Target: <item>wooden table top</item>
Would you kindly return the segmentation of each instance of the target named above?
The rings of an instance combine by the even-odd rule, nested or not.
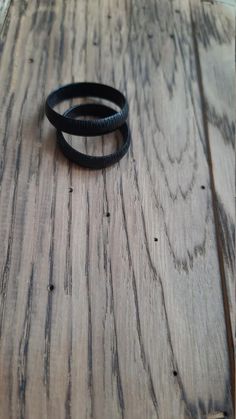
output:
[[[235,105],[234,64],[235,9],[233,1],[164,0],[3,0],[0,6],[0,183],[0,419],[233,419],[234,371],[234,276],[235,174],[234,133]],[[130,110],[129,121],[133,143],[129,152],[118,164],[100,171],[85,170],[69,162],[57,148],[55,131],[43,114],[45,98],[53,88],[74,81],[94,81],[112,85],[127,94]],[[68,139],[79,148],[93,154],[104,154],[118,145],[118,133],[95,139]]]

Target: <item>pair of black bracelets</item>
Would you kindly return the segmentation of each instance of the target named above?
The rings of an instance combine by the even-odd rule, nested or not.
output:
[[[130,132],[126,121],[128,116],[128,104],[124,95],[119,91],[109,86],[96,83],[82,82],[84,83],[75,83],[63,86],[49,94],[46,101],[45,112],[48,119],[57,130],[57,137],[59,146],[66,157],[75,163],[88,168],[99,169],[109,166],[119,161],[126,153],[130,145]],[[113,132],[118,129],[121,131],[123,141],[121,147],[113,153],[105,156],[93,156],[84,154],[73,148],[66,140],[63,134],[64,133],[80,136],[97,136]],[[102,104],[93,103],[74,106],[67,110],[61,115],[53,109],[56,105],[63,101],[75,98],[83,98],[86,97],[92,97],[104,99],[113,103],[119,107],[120,112]],[[92,120],[75,119],[79,116],[90,116],[97,118]]]

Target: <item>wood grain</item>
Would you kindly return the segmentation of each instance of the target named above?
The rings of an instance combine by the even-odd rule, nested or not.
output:
[[[234,362],[234,346],[232,332],[235,328],[234,300],[235,296],[235,272],[234,268],[235,248],[235,227],[234,206],[235,186],[233,181],[234,177],[235,165],[234,140],[235,140],[234,107],[235,94],[234,89],[234,81],[231,76],[234,70],[234,44],[235,26],[233,9],[214,4],[202,3],[198,0],[191,0],[191,23],[194,42],[186,42],[181,48],[183,57],[185,61],[185,70],[190,81],[189,86],[201,137],[206,137],[206,152],[209,166],[218,252],[220,264],[223,298],[224,302],[225,318],[227,326],[227,336],[231,369],[232,373],[231,377],[232,393],[234,394],[235,383]],[[189,48],[193,50],[196,59],[197,67],[196,72],[188,65],[187,52]],[[182,12],[186,5],[182,4]],[[220,42],[221,54],[218,48]],[[219,100],[216,98],[220,95]]]
[[[8,11],[8,10],[10,6],[11,0],[1,0],[0,3],[0,34],[1,32],[3,27]]]
[[[205,5],[200,6],[198,1],[192,1],[196,32],[202,79],[202,85],[204,98],[205,114],[209,139],[209,146],[212,162],[212,168],[216,193],[216,205],[219,211],[220,233],[222,237],[222,250],[225,270],[226,282],[228,286],[228,294],[230,298],[231,319],[234,323],[233,303],[235,294],[234,287],[234,205],[235,189],[234,180],[235,162],[234,149],[235,137],[234,114],[234,102],[235,98],[234,83],[232,76],[234,69],[234,43],[235,29],[233,9],[215,5],[210,7]],[[209,36],[203,38],[198,28],[205,27],[205,31],[208,31]],[[219,37],[221,40],[221,53],[219,53]],[[195,102],[197,108],[199,102],[199,98]],[[197,88],[194,94],[197,99]]]
[[[0,228],[1,281],[0,288],[0,419],[72,418],[179,419],[222,417],[232,418],[231,377],[219,255],[207,142],[199,96],[199,66],[196,59],[192,20],[204,37],[210,29],[202,24],[203,9],[199,9],[198,20],[189,2],[153,0],[147,5],[140,0],[60,0],[56,1],[34,0],[29,2],[21,0],[12,4],[0,58],[2,94],[0,100],[1,153]],[[128,155],[117,165],[100,172],[84,170],[69,163],[56,147],[54,130],[44,117],[43,103],[48,92],[56,86],[75,80],[93,80],[111,84],[125,92],[129,100],[132,146]],[[224,130],[211,122],[218,135],[218,149],[214,153],[225,152],[225,162],[214,170],[214,179],[222,172],[223,177],[231,176],[231,157],[224,140]],[[210,109],[217,109],[217,118],[226,117],[231,122],[231,100],[223,99],[217,89],[211,97],[206,90],[206,99]],[[226,234],[232,236],[230,188],[225,195],[216,180],[216,191],[228,221],[220,220]],[[106,139],[85,144],[86,149],[101,155],[106,149]],[[224,53],[225,45],[221,32],[217,41],[218,49],[213,58]],[[199,59],[205,56],[199,39]],[[215,137],[209,129],[211,149]],[[228,262],[229,255],[224,253],[224,264]],[[229,72],[230,84],[234,74]],[[208,76],[202,75],[204,85]]]
[[[221,267],[222,287],[231,360],[231,368],[234,369],[234,346],[232,338],[232,327],[235,334],[235,313],[234,309],[235,297],[235,207],[235,184],[234,180],[235,166],[235,90],[234,81],[231,76],[235,68],[234,52],[235,48],[235,10],[215,4],[213,8],[203,5],[201,9],[195,0],[194,15],[196,29],[204,24],[206,29],[212,27],[208,39],[203,39],[199,31],[195,32],[200,63],[200,72],[202,76],[202,103],[205,113],[205,130],[208,141],[208,150],[212,181],[212,185],[219,258]],[[219,38],[222,46],[220,55],[218,48]],[[231,386],[235,385],[234,378]]]

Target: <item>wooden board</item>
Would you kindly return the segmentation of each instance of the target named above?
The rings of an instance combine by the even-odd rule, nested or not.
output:
[[[0,297],[0,419],[64,418],[69,419],[102,418],[149,419],[232,418],[231,379],[228,332],[222,290],[222,272],[220,268],[218,233],[216,229],[212,177],[216,172],[209,170],[208,142],[197,93],[199,66],[192,23],[198,24],[193,3],[162,0],[153,0],[147,5],[140,0],[110,0],[22,1],[12,3],[2,49],[0,79],[2,90],[0,101],[1,138],[0,245],[1,274]],[[128,155],[117,165],[100,172],[84,170],[69,163],[56,147],[54,130],[44,117],[43,104],[49,90],[72,80],[94,80],[114,85],[125,92],[129,100],[132,146]],[[216,89],[211,97],[206,90],[206,99],[220,114],[224,111],[230,120],[231,98],[224,106]],[[86,143],[87,151],[102,153],[109,147],[106,139]],[[225,196],[216,180],[215,187],[229,218],[231,208],[230,189]],[[229,164],[218,165],[224,177],[231,176],[232,159],[225,151],[226,146],[221,149]],[[225,45],[219,37],[217,57],[225,53]],[[206,35],[208,30],[201,21],[198,30]],[[204,57],[204,48],[199,44],[199,61]],[[211,130],[210,146],[215,147]],[[219,149],[223,139],[217,134]],[[203,85],[207,83],[207,76],[202,76]],[[231,226],[225,234],[233,235]]]
[[[234,179],[235,165],[235,154],[234,150],[235,142],[234,107],[235,96],[233,75],[234,69],[234,43],[235,32],[234,9],[215,4],[211,4],[197,0],[191,0],[191,15],[193,38],[193,42],[186,42],[181,48],[185,64],[185,70],[190,81],[189,87],[201,137],[206,137],[206,152],[209,166],[216,232],[217,243],[221,274],[222,289],[223,295],[230,363],[232,372],[232,380],[233,394],[235,385],[234,374],[234,345],[232,334],[235,328],[235,312],[234,308],[235,292],[235,217],[234,213],[235,189]],[[196,66],[196,73],[188,62],[188,53],[189,47],[195,56]],[[184,15],[185,6],[182,2],[181,15]],[[219,54],[219,43],[221,52]]]
[[[199,71],[201,75],[202,95],[202,108],[204,109],[205,119],[204,129],[208,144],[209,163],[211,172],[216,229],[218,245],[218,253],[221,267],[222,285],[229,344],[232,370],[235,366],[233,357],[234,347],[231,328],[235,331],[235,208],[235,85],[232,75],[235,70],[235,9],[218,5],[210,6],[205,4],[200,7],[198,1],[194,0],[192,4],[195,23],[197,50],[199,61]],[[198,29],[203,25],[208,29],[209,37],[203,37]],[[219,51],[219,41],[221,46]]]

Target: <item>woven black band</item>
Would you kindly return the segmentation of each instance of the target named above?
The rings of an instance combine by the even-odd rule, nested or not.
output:
[[[92,156],[84,154],[73,148],[66,140],[62,132],[58,130],[58,143],[62,151],[67,158],[81,166],[93,169],[99,169],[104,168],[113,164],[119,161],[127,152],[130,145],[130,136],[129,129],[127,123],[124,123],[119,129],[122,135],[123,141],[122,146],[115,152],[109,155],[103,156]],[[112,109],[104,105],[98,104],[87,104],[75,106],[66,111],[63,115],[71,118],[75,118],[79,116],[92,116],[100,118],[109,117],[115,114],[117,112]]]
[[[49,94],[46,101],[45,108],[45,112],[49,120],[58,130],[71,134],[83,136],[95,136],[105,134],[113,131],[120,127],[126,120],[128,116],[128,104],[124,95],[119,91],[109,86],[95,83],[84,82],[82,83],[74,83],[67,85],[61,87]],[[53,108],[62,101],[78,97],[94,97],[108,100],[119,106],[122,110],[118,111],[114,111],[110,116],[105,115],[101,118],[96,120],[82,120],[74,119],[66,112],[62,115],[56,112]]]

